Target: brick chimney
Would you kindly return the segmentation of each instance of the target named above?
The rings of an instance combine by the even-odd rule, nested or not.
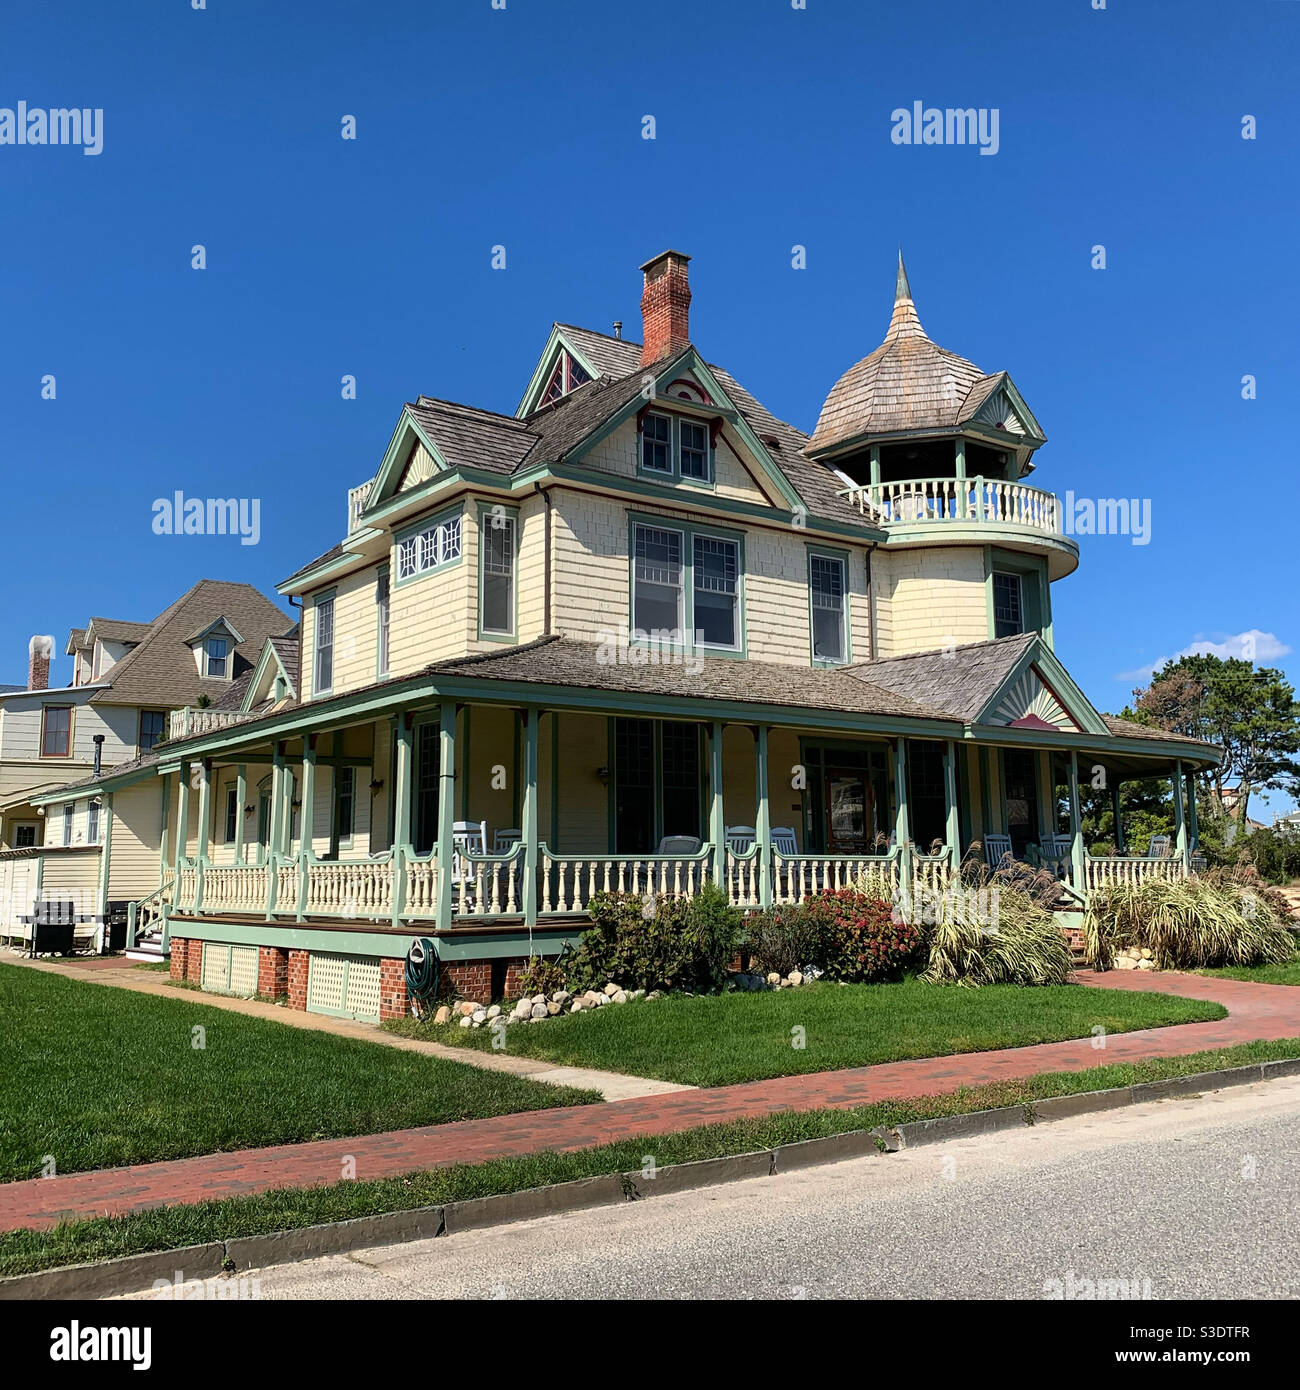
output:
[[[34,635],[29,642],[29,657],[28,690],[44,690],[49,688],[49,674],[54,645],[52,636]]]
[[[643,264],[644,284],[641,305],[643,320],[642,366],[652,363],[686,346],[689,341],[689,309],[691,298],[687,267],[690,257],[678,251],[668,250]]]

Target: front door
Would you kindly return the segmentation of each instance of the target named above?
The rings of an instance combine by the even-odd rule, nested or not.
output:
[[[828,852],[832,854],[863,854],[868,852],[872,821],[869,783],[862,772],[832,767],[826,770],[826,815]]]
[[[1007,832],[1011,838],[1013,856],[1019,860],[1023,860],[1029,844],[1037,841],[1039,834],[1039,800],[1037,782],[1037,753],[1030,751],[1003,749],[1003,765]]]

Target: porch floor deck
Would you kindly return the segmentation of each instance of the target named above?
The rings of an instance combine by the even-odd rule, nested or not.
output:
[[[175,914],[170,917],[171,936],[186,936],[185,927],[209,927],[215,924],[263,927],[269,929],[327,931],[346,933],[361,932],[402,936],[457,937],[527,931],[519,916],[475,918],[472,923],[454,923],[450,928],[439,929],[427,920],[409,920],[395,927],[390,919],[373,920],[360,917],[343,921],[336,917],[306,917],[302,920],[279,918],[269,921],[259,914],[205,913],[200,916]],[[571,934],[577,925],[583,929],[591,925],[588,913],[574,913],[563,916],[549,916],[532,928],[533,936],[543,936],[552,932]]]

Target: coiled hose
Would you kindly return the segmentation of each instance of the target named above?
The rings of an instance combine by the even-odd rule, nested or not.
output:
[[[440,971],[440,962],[433,941],[429,938],[417,938],[410,947],[405,961],[405,983],[408,998],[411,1002],[412,1012],[417,1019],[423,1017],[437,996]]]

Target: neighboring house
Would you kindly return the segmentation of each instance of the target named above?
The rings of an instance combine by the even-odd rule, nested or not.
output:
[[[170,714],[206,700],[214,709],[245,692],[269,636],[284,634],[291,621],[274,603],[247,584],[202,579],[149,624],[93,617],[85,628],[72,629],[65,650],[74,660],[71,686],[48,688],[52,643],[48,637],[31,639],[28,686],[0,690],[0,933],[12,930],[15,917],[31,910],[27,879],[39,882],[44,897],[93,903],[87,915],[102,914],[106,900],[138,895],[142,871],[146,888],[158,880],[157,840],[164,804],[156,787],[123,795],[140,799],[131,822],[150,845],[142,865],[140,849],[129,855],[130,829],[122,832],[112,875],[106,875],[103,849],[111,829],[105,798],[84,795],[47,804],[36,799],[68,784],[135,765],[168,738]]]
[[[1045,436],[1013,381],[937,347],[922,330],[901,260],[886,339],[832,387],[811,438],[777,419],[690,341],[687,257],[670,251],[643,266],[643,344],[556,323],[513,417],[425,396],[403,407],[376,476],[348,492],[345,538],[289,577],[279,591],[302,608],[300,654],[267,643],[240,708],[218,723],[194,710],[188,730],[141,766],[43,799],[45,804],[161,783],[168,810],[156,847],[165,885],[140,910],[177,972],[215,989],[287,995],[295,1007],[374,1018],[404,1009],[401,962],[414,936],[432,937],[446,977],[477,998],[511,990],[523,959],[577,938],[590,897],[603,888],[692,893],[711,878],[742,908],[792,901],[874,864],[902,891],[945,889],[967,845],[1053,858],[1076,905],[1113,878],[1184,874],[1196,833],[1191,773],[1219,762],[1212,746],[1098,714],[1055,654],[1050,587],[1079,564],[1055,497],[1025,482]],[[1103,773],[1116,796],[1125,778],[1171,777],[1175,791],[1179,856],[1168,860],[1092,859],[1080,835],[1077,783]]]

